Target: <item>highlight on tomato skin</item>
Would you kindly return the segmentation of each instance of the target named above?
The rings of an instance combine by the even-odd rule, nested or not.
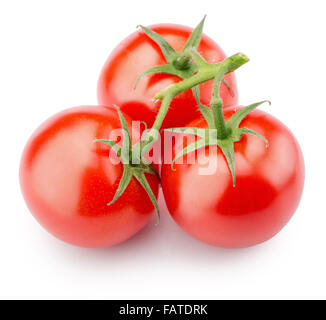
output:
[[[292,217],[300,201],[304,184],[304,160],[299,144],[289,129],[277,119],[266,113],[256,109],[243,120],[240,127],[247,127],[260,133],[268,140],[269,144],[267,148],[263,140],[251,135],[244,135],[240,141],[234,144],[236,181],[236,187],[233,186],[231,173],[224,156],[218,146],[198,150],[193,155],[195,163],[187,164],[187,156],[183,156],[182,163],[175,162],[173,172],[170,164],[163,164],[161,172],[161,182],[166,204],[171,215],[182,229],[197,239],[209,244],[222,247],[237,248],[252,246],[270,239],[282,229]],[[185,136],[181,134],[174,144],[175,154],[187,145],[195,141],[194,136],[184,140]],[[201,118],[190,123],[188,127],[208,128],[205,120]],[[224,112],[226,120],[234,113],[234,109],[229,109]]]
[[[125,191],[112,205],[108,206],[116,191],[122,175],[123,167],[121,163],[117,164],[111,163],[108,156],[110,151],[109,147],[102,143],[94,143],[95,139],[109,138],[111,131],[117,129],[121,130],[121,123],[116,109],[102,106],[83,106],[65,110],[53,116],[47,120],[33,133],[24,150],[21,161],[20,170],[20,177],[21,189],[26,202],[32,214],[43,227],[56,237],[68,243],[84,247],[105,247],[115,245],[128,239],[137,233],[150,221],[155,210],[152,203],[137,180],[132,179]],[[150,174],[144,174],[153,192],[157,198],[159,184],[157,178]],[[131,129],[131,119],[126,116],[126,121]]]
[[[150,75],[142,78],[137,85],[136,89],[132,89],[137,79],[145,70],[158,65],[164,65],[166,61],[158,45],[143,32],[139,30],[130,35],[117,46],[108,58],[101,72],[98,82],[98,104],[110,106],[114,104],[118,105],[122,111],[130,116],[135,120],[145,121],[151,128],[162,102],[152,100],[156,93],[172,84],[179,82],[180,78],[174,75],[160,74]],[[200,116],[197,103],[190,88],[173,99],[166,117],[161,128],[179,127],[183,126]],[[172,24],[159,24],[148,27],[163,36],[177,52],[180,52],[192,32],[191,28],[185,26]],[[217,63],[225,59],[226,55],[218,45],[209,37],[203,34],[198,51],[208,63]],[[225,76],[225,79],[232,89],[231,92],[223,83],[220,93],[225,108],[236,105],[238,101],[238,94],[234,72]],[[211,97],[212,87],[212,81],[207,81],[199,86],[201,103],[208,105]]]

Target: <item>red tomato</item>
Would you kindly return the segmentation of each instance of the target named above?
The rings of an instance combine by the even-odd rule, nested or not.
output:
[[[108,157],[110,150],[108,146],[102,143],[92,143],[96,139],[108,138],[112,129],[122,128],[117,112],[114,108],[85,106],[72,108],[57,114],[50,118],[41,125],[31,137],[26,146],[21,160],[20,175],[21,186],[24,197],[31,212],[43,227],[58,238],[72,244],[87,247],[102,247],[114,245],[126,240],[135,234],[145,226],[151,218],[154,208],[146,193],[139,183],[133,178],[122,196],[112,205],[108,206],[116,191],[122,174],[122,164],[112,164]],[[145,175],[155,195],[158,193],[158,182],[154,175]],[[131,127],[131,120],[127,117],[127,122]]]
[[[145,77],[140,80],[136,89],[133,89],[134,84],[139,75],[146,70],[154,66],[166,64],[165,59],[158,45],[153,41],[142,31],[136,31],[119,44],[109,57],[101,73],[98,84],[98,99],[100,104],[111,106],[113,103],[120,107],[122,111],[130,116],[134,119],[144,121],[151,127],[161,104],[152,100],[156,93],[170,85],[181,81],[177,76],[162,74],[157,74]],[[194,119],[198,118],[199,114],[196,101],[191,90],[187,90],[176,97],[172,102],[167,115],[161,128],[175,127],[183,126]],[[181,51],[193,29],[184,26],[169,24],[152,25],[150,28],[164,37],[177,52]],[[226,57],[224,53],[218,45],[206,35],[202,35],[202,39],[198,49],[199,53],[210,63],[216,63],[225,59]],[[222,83],[220,92],[225,107],[236,105],[238,100],[235,77],[233,73],[225,76],[226,80],[234,91],[234,97],[226,86]],[[200,85],[201,95],[201,102],[208,105],[211,97],[212,87],[212,80]]]
[[[219,148],[214,146],[209,150],[199,149],[194,157],[196,162],[192,164],[186,164],[186,155],[182,159],[184,164],[174,164],[176,171],[171,171],[171,164],[163,164],[162,169],[162,187],[169,212],[178,224],[188,233],[201,241],[214,245],[224,247],[245,247],[257,244],[269,239],[279,232],[292,216],[298,205],[302,193],[304,181],[304,162],[300,148],[294,136],[280,121],[261,111],[257,110],[248,115],[241,123],[241,127],[247,127],[265,136],[270,143],[267,149],[264,141],[254,136],[244,135],[241,140],[234,145],[235,154],[236,186],[233,187],[231,174],[224,156]],[[194,141],[194,136],[190,136],[190,140],[184,141],[185,135],[178,137],[175,144],[176,152],[180,152],[185,145]],[[202,118],[189,124],[188,127],[208,127]],[[206,175],[202,175],[205,161],[211,165],[211,173],[206,169]],[[235,111],[228,109],[224,117],[229,118]]]

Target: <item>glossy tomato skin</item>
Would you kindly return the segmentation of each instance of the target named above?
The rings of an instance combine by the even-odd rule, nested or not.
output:
[[[231,175],[225,159],[218,147],[212,147],[209,153],[208,148],[199,150],[194,164],[175,164],[176,171],[172,171],[170,164],[164,164],[162,168],[162,188],[169,212],[177,223],[189,234],[202,241],[216,246],[237,248],[255,245],[268,240],[281,230],[293,215],[299,203],[303,189],[304,181],[304,163],[302,153],[294,136],[280,121],[261,111],[257,110],[246,117],[240,125],[253,129],[267,138],[269,142],[268,149],[262,140],[250,135],[243,136],[240,142],[235,143],[234,147],[235,151],[236,187],[232,185]],[[188,127],[207,127],[203,118],[189,124]],[[188,142],[181,142],[181,136],[176,142],[176,150],[195,140],[192,135]],[[201,175],[199,169],[205,169],[204,161],[210,161],[211,171],[205,170],[206,175]],[[234,111],[229,109],[225,114],[228,119]],[[212,168],[217,167],[216,171]]]
[[[167,63],[158,45],[153,41],[142,31],[137,31],[128,37],[118,45],[109,57],[102,70],[98,83],[98,100],[100,104],[110,106],[114,104],[118,105],[123,111],[134,119],[144,121],[151,127],[159,110],[161,103],[152,100],[156,93],[170,85],[180,81],[179,77],[163,74],[158,74],[144,77],[138,84],[137,89],[133,89],[134,84],[139,75],[146,70],[154,66],[165,64]],[[187,90],[174,98],[171,104],[167,115],[163,123],[162,128],[182,126],[195,119],[199,116],[197,105],[191,90]],[[160,24],[149,27],[164,37],[177,52],[180,52],[192,31],[192,29],[184,26],[171,24]],[[225,54],[215,42],[203,34],[201,42],[198,48],[199,53],[210,63],[216,63],[225,59]],[[233,96],[230,91],[223,83],[221,87],[221,96],[225,107],[236,105],[238,100],[236,82],[234,74],[225,75],[225,78],[235,92]],[[200,85],[201,93],[201,102],[208,105],[211,97],[212,81]]]
[[[102,143],[93,143],[94,139],[108,138],[112,130],[122,128],[116,109],[99,106],[94,107],[86,106],[68,109],[53,116],[43,123],[34,133],[27,143],[21,160],[20,173],[21,188],[26,202],[33,215],[44,228],[58,238],[71,244],[86,247],[105,247],[115,245],[128,239],[144,227],[150,220],[154,211],[153,205],[138,182],[133,179],[121,197],[111,206],[106,205],[112,200],[122,174],[122,165],[118,163],[112,164],[109,158],[110,148]],[[152,174],[147,177],[154,193],[158,194],[158,181]],[[127,116],[127,122],[131,127],[131,120]]]

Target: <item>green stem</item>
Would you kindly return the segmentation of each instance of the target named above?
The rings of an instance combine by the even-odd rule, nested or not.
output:
[[[167,113],[169,106],[173,98],[179,94],[200,84],[213,79],[216,77],[217,73],[223,73],[223,75],[234,71],[245,63],[249,61],[248,57],[242,53],[238,53],[227,58],[222,62],[215,64],[204,62],[197,52],[192,52],[193,58],[196,61],[200,61],[198,72],[193,76],[175,84],[169,86],[158,93],[154,98],[155,99],[163,100],[160,109],[152,128],[147,135],[146,140],[142,142],[141,146],[142,154],[146,153],[146,152],[157,138],[157,134]]]
[[[220,91],[220,85],[224,75],[224,70],[221,68],[217,73],[215,78],[214,81],[211,100],[210,105],[213,111],[213,113],[215,128],[213,128],[217,130],[217,136],[219,139],[223,139],[227,138],[228,134],[226,124],[223,113],[223,102],[221,98],[219,93]]]

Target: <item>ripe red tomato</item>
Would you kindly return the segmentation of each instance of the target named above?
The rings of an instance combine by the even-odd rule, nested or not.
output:
[[[199,240],[213,245],[225,247],[245,247],[257,244],[269,239],[279,232],[289,220],[297,208],[302,193],[304,181],[304,162],[300,148],[294,136],[280,121],[261,111],[255,110],[242,121],[241,126],[252,129],[266,137],[270,144],[267,149],[264,141],[252,135],[244,135],[240,141],[234,144],[236,177],[236,186],[233,188],[232,177],[224,156],[219,147],[203,148],[197,151],[194,164],[186,164],[186,155],[182,159],[184,164],[174,164],[175,171],[171,171],[171,164],[163,164],[161,173],[162,187],[169,212],[178,224],[187,232]],[[190,136],[190,140],[184,141],[186,135],[180,135],[175,142],[176,152],[180,152],[185,145],[194,142],[194,136]],[[206,122],[202,119],[198,119],[187,126],[207,128]],[[206,175],[202,175],[205,161],[211,165],[210,175],[206,167]],[[224,113],[227,119],[235,112],[229,109]],[[217,169],[213,171],[215,165]]]
[[[122,111],[136,120],[144,121],[151,127],[161,104],[152,100],[156,93],[170,85],[181,81],[176,75],[158,74],[147,76],[141,79],[135,90],[133,88],[135,81],[142,72],[152,67],[167,63],[158,45],[153,41],[142,31],[136,31],[119,44],[108,58],[101,73],[98,84],[98,99],[100,104],[110,106],[115,103]],[[191,90],[187,90],[173,99],[166,117],[163,123],[162,128],[183,126],[198,117],[199,113],[196,101]],[[149,28],[163,36],[177,52],[181,51],[193,29],[184,26],[171,24],[158,24]],[[197,51],[210,63],[216,63],[225,59],[225,54],[217,44],[206,35],[202,35],[202,39]],[[234,97],[231,92],[223,83],[221,87],[221,96],[224,103],[224,107],[236,105],[238,100],[236,83],[234,74],[227,74],[225,79],[234,91]],[[200,85],[201,103],[208,105],[211,97],[212,87],[212,80]]]
[[[85,106],[72,108],[57,114],[50,118],[41,125],[31,137],[26,146],[21,160],[20,175],[21,188],[29,209],[42,226],[56,237],[71,244],[87,247],[103,247],[117,244],[131,237],[144,227],[151,218],[154,208],[146,193],[139,183],[133,178],[122,196],[112,205],[108,206],[116,191],[122,175],[122,164],[112,164],[108,157],[110,148],[102,143],[92,143],[96,139],[108,138],[112,129],[122,128],[117,112],[114,108]],[[145,175],[155,195],[158,193],[158,181],[152,174]],[[131,120],[127,117],[128,126],[131,126]]]

